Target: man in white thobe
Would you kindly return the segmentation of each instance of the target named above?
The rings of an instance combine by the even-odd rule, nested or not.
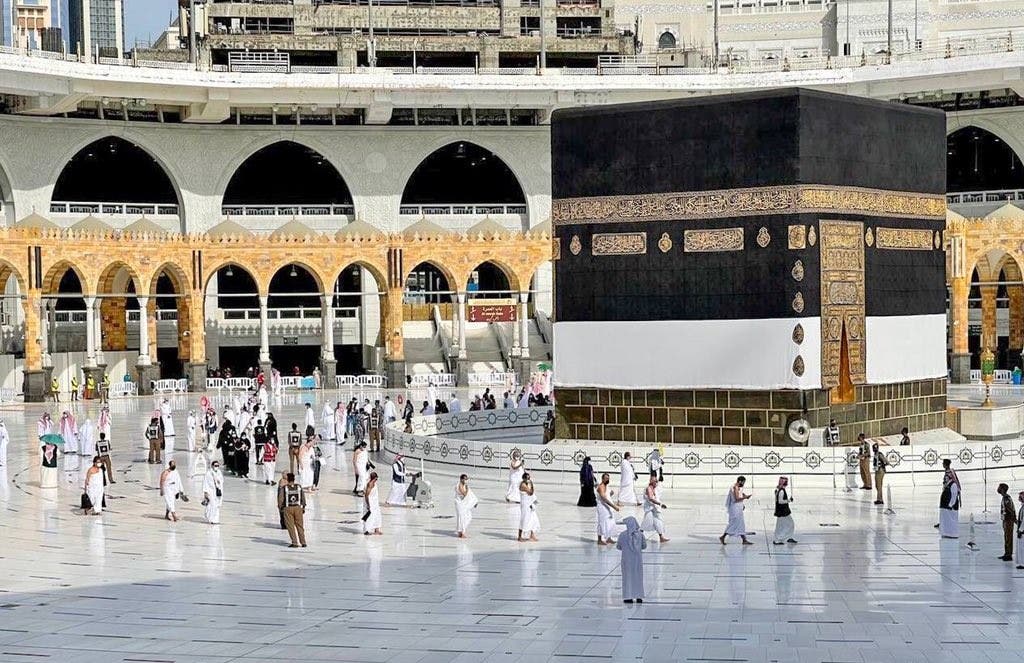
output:
[[[87,458],[91,458],[96,455],[96,427],[93,426],[92,419],[87,419],[78,430],[78,443],[81,448],[81,454]]]
[[[168,456],[174,452],[175,432],[172,416],[172,410],[168,399],[164,398],[160,406],[160,410],[161,422],[163,429],[165,448],[165,452]]]
[[[205,475],[203,485],[203,491],[204,495],[203,502],[205,506],[205,518],[209,523],[214,525],[219,524],[220,518],[220,511],[223,499],[223,493],[224,481],[219,462],[214,460]]]
[[[103,465],[99,458],[95,457],[92,464],[86,474],[84,490],[88,496],[91,503],[91,515],[100,515],[102,511],[104,492],[104,478]]]
[[[449,403],[449,412],[453,414],[461,413],[462,409],[461,403],[455,393],[452,393],[452,397]]]
[[[315,415],[312,409],[312,404],[307,402],[305,406],[304,432],[305,436],[309,437],[315,435],[316,426]]]
[[[397,420],[397,410],[395,405],[389,396],[385,396],[385,401],[383,407],[384,419],[387,424]]]
[[[468,484],[468,475],[462,474],[459,482],[456,486],[455,491],[456,533],[459,538],[467,538],[469,525],[472,519],[472,513],[478,502],[478,500]]]
[[[194,410],[190,410],[187,416],[186,422],[187,440],[187,449],[190,453],[195,451],[197,420]]]
[[[631,463],[631,456],[630,452],[625,452],[620,465],[620,493],[617,502],[620,505],[635,505],[639,503],[634,487],[634,483],[637,475]]]

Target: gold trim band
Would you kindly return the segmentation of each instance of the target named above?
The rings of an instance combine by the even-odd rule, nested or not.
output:
[[[851,213],[875,216],[946,220],[946,196],[859,188],[818,185],[786,185],[741,189],[561,199],[552,200],[552,221],[554,226],[591,223],[627,223],[631,222],[696,220],[774,214],[821,213]]]

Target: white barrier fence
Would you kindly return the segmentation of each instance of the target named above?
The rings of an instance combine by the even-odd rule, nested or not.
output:
[[[495,372],[486,373],[480,372],[469,373],[468,378],[468,386],[473,387],[504,387],[511,388],[516,385],[516,374],[509,372]]]
[[[346,375],[340,375],[335,377],[335,385],[337,389],[383,389],[386,385],[386,380],[384,376],[376,375],[362,375],[358,376]]]
[[[13,388],[0,388],[0,403],[10,403],[15,402],[17,396],[17,391]]]
[[[453,387],[457,385],[456,375],[449,373],[429,373],[427,374],[418,374],[411,376],[410,386],[413,388],[420,388],[427,387],[431,385],[439,387]]]
[[[154,393],[166,393],[187,392],[188,389],[187,380],[183,378],[181,379],[162,379],[150,382]]]
[[[138,396],[138,387],[136,383],[132,382],[117,382],[111,384],[109,388],[109,397],[112,398],[134,396]]]

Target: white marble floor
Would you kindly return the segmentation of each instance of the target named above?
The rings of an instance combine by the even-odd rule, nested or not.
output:
[[[362,537],[348,460],[333,454],[305,519],[309,548],[292,550],[278,525],[274,490],[259,483],[227,478],[223,525],[205,525],[197,499],[181,507],[182,522],[166,523],[155,485],[159,469],[146,464],[140,430],[153,402],[141,399],[113,404],[116,483],[102,518],[80,516],[78,470],[57,491],[40,491],[34,432],[41,406],[0,409],[14,438],[0,487],[0,661],[136,662],[307,661],[558,661],[578,659],[625,661],[971,661],[1023,661],[1024,573],[999,560],[1002,534],[998,525],[977,525],[978,552],[967,549],[968,527],[959,541],[940,541],[935,529],[938,474],[920,478],[917,488],[893,488],[896,515],[885,515],[866,493],[794,488],[798,545],[776,547],[765,539],[772,526],[770,485],[757,485],[746,515],[756,546],[720,545],[716,539],[724,527],[724,490],[667,489],[669,544],[652,543],[644,559],[648,600],[640,607],[621,603],[618,552],[594,545],[594,512],[574,506],[578,491],[571,479],[539,478],[541,534],[538,544],[515,543],[516,510],[503,502],[504,480],[474,476],[479,505],[468,541],[454,538],[451,499],[454,477],[428,469],[438,505],[435,509],[385,511],[383,537]],[[964,518],[984,510],[982,485],[966,482]],[[297,397],[278,407],[281,428],[302,417]],[[989,492],[1003,478],[1020,491],[1024,480],[989,475]],[[177,426],[183,429],[186,399],[177,397]],[[179,451],[176,456],[183,468],[196,460]]]

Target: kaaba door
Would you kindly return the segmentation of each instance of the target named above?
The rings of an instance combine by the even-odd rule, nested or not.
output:
[[[863,223],[854,221],[821,220],[819,224],[821,277],[821,348],[822,387],[829,389],[841,388],[836,393],[843,400],[850,400],[849,385],[860,385],[866,382],[865,295],[865,256]],[[848,371],[848,381],[843,379]]]

